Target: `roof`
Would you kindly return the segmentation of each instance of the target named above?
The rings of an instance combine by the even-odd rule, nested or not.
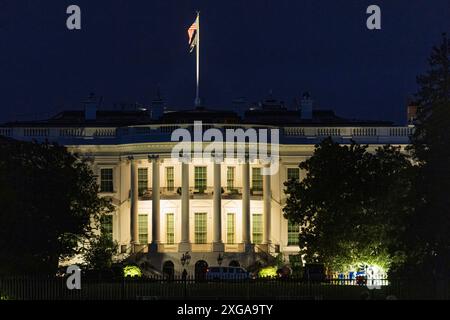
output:
[[[263,105],[261,108],[247,110],[242,118],[237,112],[228,110],[211,109],[203,107],[199,107],[194,109],[168,112],[164,113],[161,119],[158,120],[152,119],[150,113],[144,110],[98,110],[96,116],[96,120],[86,120],[84,111],[80,110],[64,111],[59,113],[50,119],[38,121],[19,121],[7,123],[3,126],[10,127],[87,127],[120,127],[136,125],[162,124],[192,123],[195,121],[201,121],[208,123],[253,124],[286,126],[284,125],[290,125],[315,126],[319,125],[334,126],[391,126],[394,124],[389,121],[379,121],[352,119],[348,119],[337,116],[332,110],[314,110],[312,119],[302,119],[300,115],[300,111],[293,110],[289,110],[283,106],[280,107]]]

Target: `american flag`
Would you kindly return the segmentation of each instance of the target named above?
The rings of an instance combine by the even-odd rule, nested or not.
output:
[[[197,19],[195,21],[188,30],[189,40],[190,52],[192,52],[197,44],[198,32],[198,16]]]

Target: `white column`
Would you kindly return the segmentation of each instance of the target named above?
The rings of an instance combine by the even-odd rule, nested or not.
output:
[[[181,211],[182,216],[181,219],[181,241],[179,245],[179,252],[185,252],[190,251],[189,226],[189,198],[190,194],[189,189],[189,163],[182,163],[182,188]]]
[[[217,252],[224,251],[224,245],[222,239],[222,226],[221,203],[222,192],[221,181],[221,163],[216,163],[214,159],[214,187],[213,206],[214,210],[213,217],[213,222],[214,226],[213,231],[213,251]]]
[[[130,244],[134,253],[135,246],[138,242],[138,185],[137,168],[135,162],[134,157],[130,156],[129,158],[130,164],[130,206],[130,231],[131,239]]]
[[[251,244],[250,231],[250,165],[247,159],[242,166],[242,184],[243,188],[242,195],[242,241],[247,251],[247,247]]]
[[[263,178],[263,204],[264,212],[263,210],[264,216],[264,231],[263,244],[270,244],[270,240],[271,234],[270,235],[271,225],[271,175],[264,175]],[[265,167],[268,168],[267,164]]]
[[[159,158],[155,155],[152,159],[152,234],[151,251],[156,252],[158,251],[158,246],[160,242],[160,167]]]

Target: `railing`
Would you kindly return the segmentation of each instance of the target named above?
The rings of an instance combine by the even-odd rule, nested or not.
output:
[[[181,197],[181,187],[163,187],[161,188],[160,189],[161,193],[161,197],[167,199],[179,199],[177,198]]]
[[[319,137],[330,136],[335,137],[340,136],[348,138],[355,137],[410,137],[414,131],[414,127],[284,127],[284,135],[288,137]]]
[[[177,199],[181,197],[182,193],[182,187],[175,187],[171,188],[165,187],[160,187],[160,197],[164,199]],[[242,194],[243,188],[233,188],[221,187],[222,199],[238,199],[242,198]],[[214,196],[214,187],[209,187],[202,189],[198,189],[191,187],[189,190],[191,197],[200,198],[208,198]],[[152,200],[152,188],[148,188],[140,191],[139,196],[139,200],[144,201],[148,200]],[[254,190],[251,194],[255,196],[262,196],[262,190]]]
[[[185,128],[192,131],[192,125],[160,124],[155,125],[137,126],[133,126],[121,128],[113,127],[57,127],[53,128],[47,127],[4,127],[0,128],[0,135],[10,136],[18,139],[22,138],[38,138],[67,139],[71,138],[86,139],[96,138],[100,139],[120,137],[138,136],[168,135],[178,128]],[[329,127],[325,126],[309,127],[295,127],[281,127],[284,137],[294,137],[317,138],[329,136],[335,137],[352,138],[363,138],[365,137],[373,139],[378,137],[379,139],[396,138],[408,138],[414,133],[414,127],[353,127],[349,126],[345,127]],[[249,124],[243,125],[239,125],[231,127],[225,124],[203,124],[203,130],[213,127],[223,131],[229,128],[245,128],[256,127]],[[270,126],[255,126],[258,127],[277,128]]]
[[[143,201],[152,200],[152,188],[146,188],[148,189],[140,190],[138,198]]]
[[[227,199],[238,199],[242,198],[242,193],[243,189],[241,188],[229,187],[231,188],[225,187],[227,188],[223,188],[222,197],[222,198]]]
[[[8,137],[11,136],[13,131],[12,128],[0,128],[0,136],[4,136]]]
[[[82,290],[69,290],[66,283],[67,277],[8,277],[0,278],[0,296],[4,299],[27,300],[132,300],[201,299],[209,300],[226,299],[252,300],[257,299],[284,300],[361,300],[412,299],[448,299],[450,292],[449,280],[434,281],[402,280],[390,280],[388,284],[383,284],[375,288],[370,286],[338,283],[334,283],[334,278],[323,283],[315,282],[307,282],[300,278],[296,279],[266,279],[246,280],[238,279],[206,281],[203,273],[195,276],[187,276],[169,275],[144,279],[125,279],[115,278],[110,275],[96,278],[82,276],[81,281]]]
[[[250,195],[255,197],[259,197],[263,196],[263,189],[261,188],[251,188],[250,191]]]
[[[213,196],[214,191],[214,187],[206,187],[204,188],[191,188],[189,189],[190,191],[191,198],[209,198]]]

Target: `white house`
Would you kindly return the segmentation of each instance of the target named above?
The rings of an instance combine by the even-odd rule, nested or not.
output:
[[[154,101],[151,112],[144,110],[120,111],[98,111],[93,97],[86,102],[85,111],[65,111],[46,121],[14,122],[0,126],[0,135],[20,140],[56,141],[76,153],[93,159],[93,169],[98,177],[101,195],[111,197],[115,206],[114,213],[103,220],[103,232],[109,232],[119,244],[121,252],[130,252],[156,269],[178,274],[185,268],[191,272],[203,270],[207,265],[239,265],[247,267],[259,260],[266,261],[280,252],[288,263],[298,261],[298,227],[289,223],[283,216],[282,209],[286,199],[283,184],[290,178],[301,179],[304,174],[298,167],[299,163],[311,156],[316,143],[329,136],[343,144],[354,141],[368,145],[373,149],[386,143],[405,147],[413,130],[412,126],[398,127],[389,122],[361,121],[344,119],[327,110],[313,110],[312,101],[308,95],[304,95],[299,110],[290,110],[272,98],[249,110],[242,104],[236,104],[233,111],[221,111],[202,108],[186,111],[164,112],[162,100]],[[178,128],[192,129],[192,122],[202,120],[204,128],[215,128],[222,130],[233,128],[275,128],[280,130],[279,155],[279,172],[271,176],[260,175],[263,163],[258,160],[243,163],[231,158],[219,165],[207,160],[195,158],[187,165],[171,157],[171,151],[176,142],[171,142],[171,133]]]

